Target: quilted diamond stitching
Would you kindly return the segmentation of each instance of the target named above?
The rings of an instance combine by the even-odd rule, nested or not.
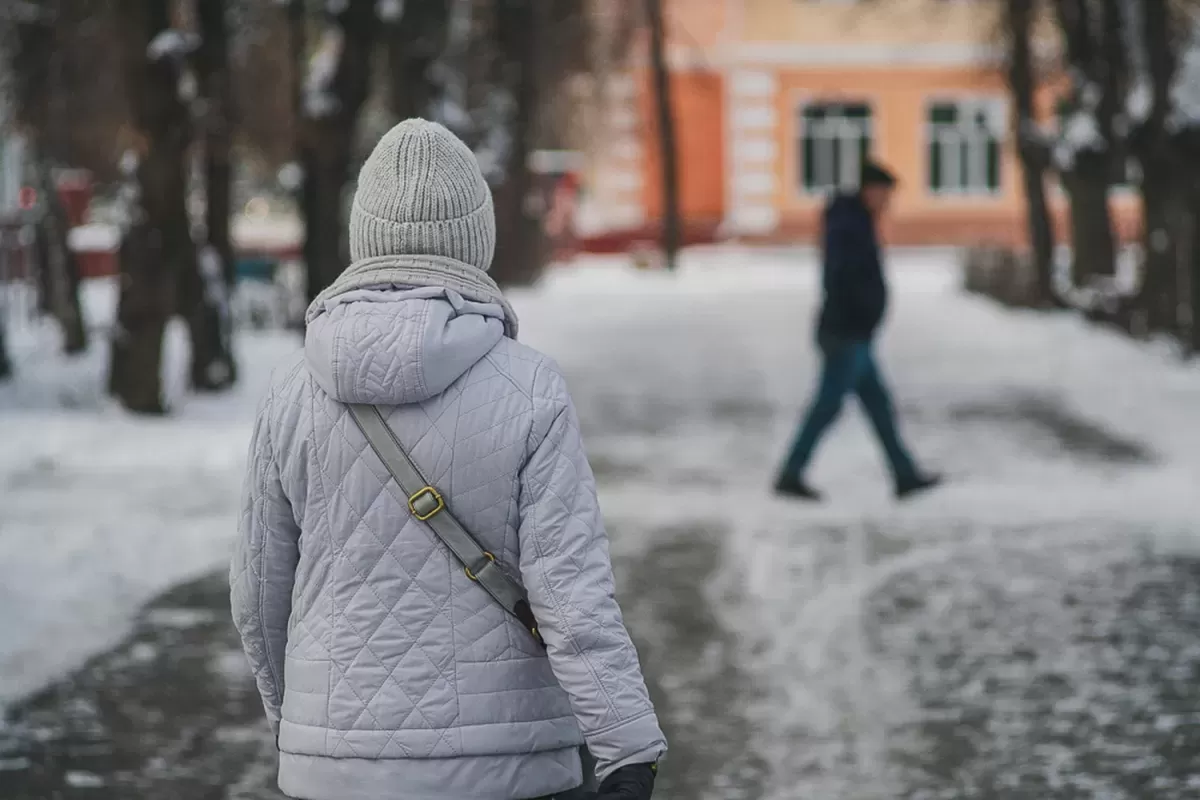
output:
[[[464,593],[452,556],[431,535],[422,541],[408,525],[381,530],[384,511],[405,502],[379,465],[366,456],[367,442],[355,445],[346,434],[349,417],[341,406],[325,398],[305,375],[313,457],[308,462],[315,492],[325,494],[323,501],[315,497],[305,528],[322,525],[339,568],[357,577],[357,590],[343,599],[323,588],[298,600],[323,615],[297,620],[288,648],[306,648],[317,635],[327,640],[320,648],[332,660],[334,636],[348,636],[337,648],[357,649],[385,671],[365,684],[355,683],[354,666],[331,663],[330,686],[355,699],[345,712],[357,717],[351,729],[327,731],[325,752],[369,757],[399,751],[410,756],[414,750],[395,737],[421,726],[432,738],[405,738],[426,755],[447,749],[455,753],[455,725],[434,725],[425,702],[436,692],[460,700],[457,666],[464,663],[545,659],[514,643],[511,623],[484,594]],[[491,532],[489,541],[514,557],[518,552],[517,504],[523,464],[530,453],[534,419],[552,411],[565,397],[556,365],[525,348],[505,339],[441,396],[391,414],[395,429],[416,450],[435,482],[443,482],[470,526]],[[563,520],[568,537],[602,537],[592,501],[569,484],[582,475],[583,454],[572,441],[569,454],[559,453],[541,475],[530,475],[529,488],[542,496],[543,516]],[[591,615],[588,595],[541,572],[546,595],[577,650],[574,627],[585,641],[615,627],[609,614]],[[615,677],[631,668],[626,658],[583,658],[579,678],[586,672],[609,716],[593,732],[622,722],[610,688],[638,691]],[[408,383],[415,375],[385,358],[360,362],[363,384],[383,386],[388,380]],[[380,350],[403,347],[401,330],[385,333],[368,325],[363,331]],[[390,625],[406,633],[402,648],[389,648],[387,663],[379,657],[379,639]],[[375,576],[404,580],[404,591],[390,603],[381,596]],[[443,642],[421,642],[435,624],[447,627],[454,642],[448,656]],[[434,612],[419,618],[403,614],[405,599],[420,597]],[[430,584],[430,565],[443,565],[450,588],[444,595]],[[590,566],[569,550],[557,552],[552,553],[569,572]],[[497,625],[470,625],[490,612],[498,618],[508,645],[497,651]],[[400,677],[415,660],[430,670],[419,685]],[[354,517],[352,527],[331,515],[334,497]],[[395,693],[386,724],[378,703],[383,692]],[[356,485],[351,499],[344,483],[351,474],[375,481]],[[368,718],[378,728],[388,726],[386,739],[361,726]],[[577,437],[576,421],[568,415],[566,430]],[[646,706],[635,699],[632,717],[645,712]],[[260,572],[246,576],[245,583],[262,583]],[[459,719],[460,706],[449,706],[450,719]],[[362,341],[343,344],[360,348]]]

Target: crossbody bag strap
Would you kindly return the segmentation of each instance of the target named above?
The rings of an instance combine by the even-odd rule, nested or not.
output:
[[[522,624],[541,646],[545,646],[527,598],[525,588],[501,568],[493,554],[486,550],[449,510],[442,494],[428,482],[402,446],[376,406],[367,404],[348,404],[352,417],[374,451],[408,499],[408,508],[413,517],[425,524],[455,556],[470,579],[478,584],[502,607]]]

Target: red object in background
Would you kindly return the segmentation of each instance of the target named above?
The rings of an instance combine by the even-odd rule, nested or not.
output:
[[[74,169],[64,171],[59,174],[56,181],[56,187],[67,216],[69,227],[75,227],[86,223],[87,212],[94,194],[91,174],[86,170]]]
[[[629,253],[642,248],[659,249],[662,236],[660,227],[656,224],[648,224],[640,227],[609,231],[594,235],[580,238],[578,242],[578,252],[594,254],[614,254]],[[687,246],[712,244],[718,241],[718,223],[685,221],[682,232],[682,245]]]
[[[75,250],[81,278],[97,278],[115,276],[119,271],[119,264],[116,252],[104,250]]]
[[[25,186],[20,189],[18,200],[19,206],[22,210],[30,210],[35,207],[37,200],[37,191],[30,186]]]

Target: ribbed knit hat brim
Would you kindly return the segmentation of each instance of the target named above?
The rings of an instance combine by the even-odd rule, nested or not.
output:
[[[400,123],[383,136],[362,167],[351,209],[349,232],[350,255],[353,260],[390,255],[432,255],[452,258],[486,271],[490,267],[495,247],[495,219],[491,193],[473,154],[466,145],[442,125],[413,118]]]

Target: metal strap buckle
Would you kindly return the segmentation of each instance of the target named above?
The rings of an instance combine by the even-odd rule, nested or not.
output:
[[[464,565],[464,573],[473,581],[478,582],[478,578],[469,567]],[[495,563],[496,559],[494,555],[484,550],[483,554],[487,561]]]
[[[425,522],[446,508],[443,498],[437,490],[430,486],[425,486],[409,498],[408,503],[410,511],[415,518]]]

